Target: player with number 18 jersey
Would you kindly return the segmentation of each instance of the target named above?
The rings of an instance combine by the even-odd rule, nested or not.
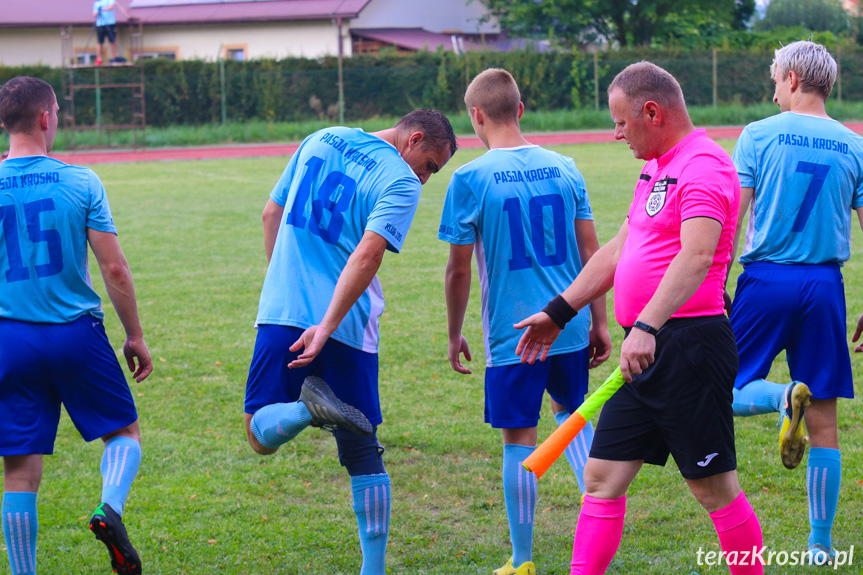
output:
[[[261,295],[257,324],[287,325],[305,329],[320,322],[326,311],[340,274],[367,229],[387,238],[390,251],[400,251],[417,207],[421,186],[417,177],[391,144],[359,129],[335,127],[316,132],[306,139],[291,160],[270,196],[273,201],[285,208],[283,218]],[[332,335],[337,341],[369,353],[376,353],[379,339],[378,319],[383,311],[384,301],[380,282],[376,278]]]

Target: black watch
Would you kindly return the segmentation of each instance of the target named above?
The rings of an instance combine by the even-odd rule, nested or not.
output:
[[[658,330],[650,325],[640,321],[636,320],[633,324],[632,328],[636,328],[646,332],[651,335],[656,336],[658,332]]]

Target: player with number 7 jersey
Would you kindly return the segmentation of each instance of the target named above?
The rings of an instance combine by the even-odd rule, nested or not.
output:
[[[260,300],[257,322],[258,333],[246,388],[245,417],[249,445],[260,455],[272,454],[310,425],[334,430],[340,462],[349,472],[363,558],[361,575],[384,575],[391,498],[389,477],[382,460],[383,450],[376,436],[376,426],[382,422],[378,390],[378,322],[384,308],[383,294],[376,275],[385,251],[400,252],[417,208],[421,186],[448,161],[456,149],[456,140],[446,116],[434,110],[416,110],[403,117],[393,128],[374,133],[346,127],[325,128],[307,137],[294,155],[271,194],[263,215],[265,247],[269,265]]]
[[[806,474],[810,528],[808,545],[819,565],[833,559],[832,528],[838,504],[842,469],[837,418],[838,398],[854,398],[853,379],[846,332],[846,307],[842,267],[850,256],[852,209],[863,227],[863,138],[827,115],[826,103],[837,76],[837,63],[824,46],[803,40],[777,49],[769,72],[775,85],[774,101],[781,113],[746,126],[732,154],[741,184],[741,200],[734,254],[744,214],[750,210],[745,245],[740,261],[745,269],[738,279],[730,318],[739,349],[740,366],[735,382],[733,410],[736,416],[780,413],[779,453],[784,466],[792,470],[802,462],[807,442],[811,443]],[[792,382],[780,383],[767,380],[774,359],[784,349]],[[855,341],[863,330],[863,315],[858,320]]]

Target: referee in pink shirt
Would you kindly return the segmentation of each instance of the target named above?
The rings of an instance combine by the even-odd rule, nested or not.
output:
[[[637,182],[627,218],[615,238],[597,251],[570,287],[539,312],[514,326],[525,331],[516,351],[526,361],[544,360],[551,344],[578,309],[614,287],[615,316],[626,333],[619,358],[626,384],[603,408],[584,473],[586,490],[575,536],[571,574],[604,574],[619,546],[624,523],[626,490],[644,463],[664,465],[670,453],[695,497],[712,518],[731,574],[763,574],[761,525],[737,482],[731,394],[739,364],[735,338],[723,308],[723,290],[738,213],[741,187],[730,155],[691,123],[679,84],[667,71],[646,61],[624,68],[609,87],[609,107],[615,126],[615,138],[627,142],[636,157],[647,162]]]

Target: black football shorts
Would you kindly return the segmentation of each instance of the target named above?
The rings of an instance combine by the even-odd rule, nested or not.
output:
[[[673,457],[685,479],[700,479],[736,469],[732,405],[732,391],[738,367],[738,356],[734,335],[728,319],[723,316],[670,319],[657,334],[655,360],[642,374],[634,376],[632,383],[626,383],[603,407],[590,452],[591,458],[618,461],[643,460],[649,464],[664,465],[670,453]]]

